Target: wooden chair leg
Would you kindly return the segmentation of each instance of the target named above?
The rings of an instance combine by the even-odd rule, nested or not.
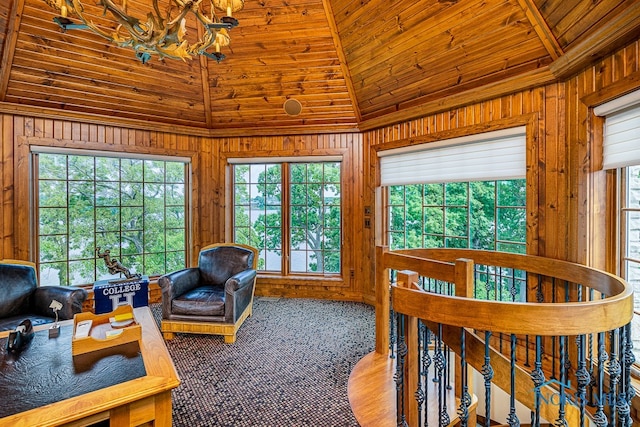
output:
[[[172,340],[174,338],[175,334],[171,332],[163,332],[163,336],[165,340]]]
[[[231,344],[235,343],[236,339],[236,335],[235,333],[232,335],[224,335],[224,342],[227,344]]]

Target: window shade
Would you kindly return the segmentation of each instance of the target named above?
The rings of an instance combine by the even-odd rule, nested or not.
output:
[[[603,148],[603,169],[611,169],[640,164],[640,91],[636,91],[599,106],[593,110],[596,115],[605,117],[605,122]]]
[[[430,143],[379,152],[381,172],[381,186],[435,183],[517,179],[524,178],[526,174],[526,127],[522,127],[508,129]]]

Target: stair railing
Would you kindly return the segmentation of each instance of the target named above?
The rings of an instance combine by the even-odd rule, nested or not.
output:
[[[592,422],[597,426],[631,426],[630,407],[634,392],[630,376],[633,359],[630,324],[633,313],[633,292],[624,280],[611,274],[573,263],[532,256],[486,251],[447,249],[389,251],[381,247],[377,251],[376,351],[396,357],[396,368],[398,425],[418,426],[429,425],[426,400],[437,399],[438,425],[445,426],[455,422],[463,426],[475,424],[475,400],[470,373],[472,367],[482,375],[483,383],[476,391],[484,395],[485,426],[491,425],[494,385],[507,392],[509,410],[505,422],[510,426],[519,426],[518,403],[529,409],[532,426],[550,422],[560,426],[584,426]],[[447,401],[447,389],[456,389],[456,402]]]

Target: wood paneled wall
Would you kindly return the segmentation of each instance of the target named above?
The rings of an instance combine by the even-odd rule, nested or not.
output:
[[[0,257],[30,259],[29,216],[29,144],[46,145],[158,154],[174,154],[192,157],[193,172],[192,263],[203,245],[229,238],[230,223],[226,209],[229,203],[227,158],[249,156],[280,156],[342,154],[344,161],[343,207],[344,211],[344,274],[342,279],[333,281],[270,277],[259,280],[258,294],[270,295],[331,298],[374,301],[374,248],[381,240],[382,207],[378,203],[376,150],[431,141],[523,124],[527,126],[528,162],[528,249],[530,253],[588,264],[613,271],[615,267],[611,248],[615,236],[610,232],[612,174],[599,171],[602,120],[593,116],[591,107],[640,87],[640,40],[630,44],[566,81],[533,88],[490,100],[455,108],[368,132],[291,136],[265,136],[214,138],[156,131],[151,126],[146,130],[78,122],[61,119],[0,114],[1,155],[0,176],[3,191],[0,227],[2,234]],[[370,228],[364,225],[365,217],[370,220]]]
[[[120,152],[186,156],[192,159],[192,174],[191,263],[196,265],[199,249],[211,243],[232,239],[229,216],[226,210],[230,197],[226,158],[261,155],[276,156],[341,154],[343,158],[344,183],[343,194],[344,224],[344,273],[342,279],[327,281],[297,277],[285,279],[273,277],[258,281],[258,294],[298,297],[310,297],[361,300],[363,293],[361,289],[363,270],[369,267],[359,256],[366,242],[361,238],[363,226],[361,140],[361,134],[328,134],[318,135],[214,139],[206,137],[76,122],[64,120],[4,114],[0,116],[1,153],[0,176],[3,191],[0,225],[2,240],[0,247],[0,258],[35,259],[31,246],[29,215],[30,205],[30,164],[29,145],[38,145]]]
[[[518,92],[488,101],[452,109],[418,119],[364,133],[365,163],[365,204],[372,204],[376,198],[377,162],[375,158],[376,150],[439,140],[502,127],[508,127],[520,121],[527,126],[528,151],[527,170],[528,187],[527,240],[529,253],[577,262],[615,272],[615,263],[611,248],[616,237],[611,226],[614,214],[612,203],[613,174],[600,171],[602,119],[593,116],[592,107],[640,87],[640,41],[635,41],[568,80]],[[366,256],[372,258],[375,241],[372,235]],[[377,206],[375,215],[382,216],[381,206]]]
[[[374,265],[362,258],[368,239],[363,238],[369,230],[364,228],[362,136],[357,133],[345,133],[341,134],[260,137],[224,138],[214,140],[216,154],[212,157],[218,161],[213,165],[215,185],[221,193],[213,195],[216,199],[214,217],[224,218],[227,205],[230,201],[230,194],[224,194],[229,174],[227,163],[227,158],[262,157],[292,157],[322,155],[342,155],[343,182],[342,195],[343,270],[341,279],[333,280],[305,277],[294,277],[260,276],[256,291],[260,295],[295,297],[315,297],[348,300],[362,300],[364,278],[369,276],[369,270]],[[226,221],[218,223],[218,233],[222,236],[226,233],[230,240],[230,217]]]

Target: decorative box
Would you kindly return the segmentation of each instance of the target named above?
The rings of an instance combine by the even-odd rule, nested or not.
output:
[[[111,312],[104,314],[95,314],[88,312],[77,313],[74,317],[74,324],[72,340],[72,354],[73,356],[103,349],[104,348],[115,346],[141,340],[141,326],[136,322],[131,305],[121,305]],[[84,332],[80,331],[82,324],[89,325]]]

